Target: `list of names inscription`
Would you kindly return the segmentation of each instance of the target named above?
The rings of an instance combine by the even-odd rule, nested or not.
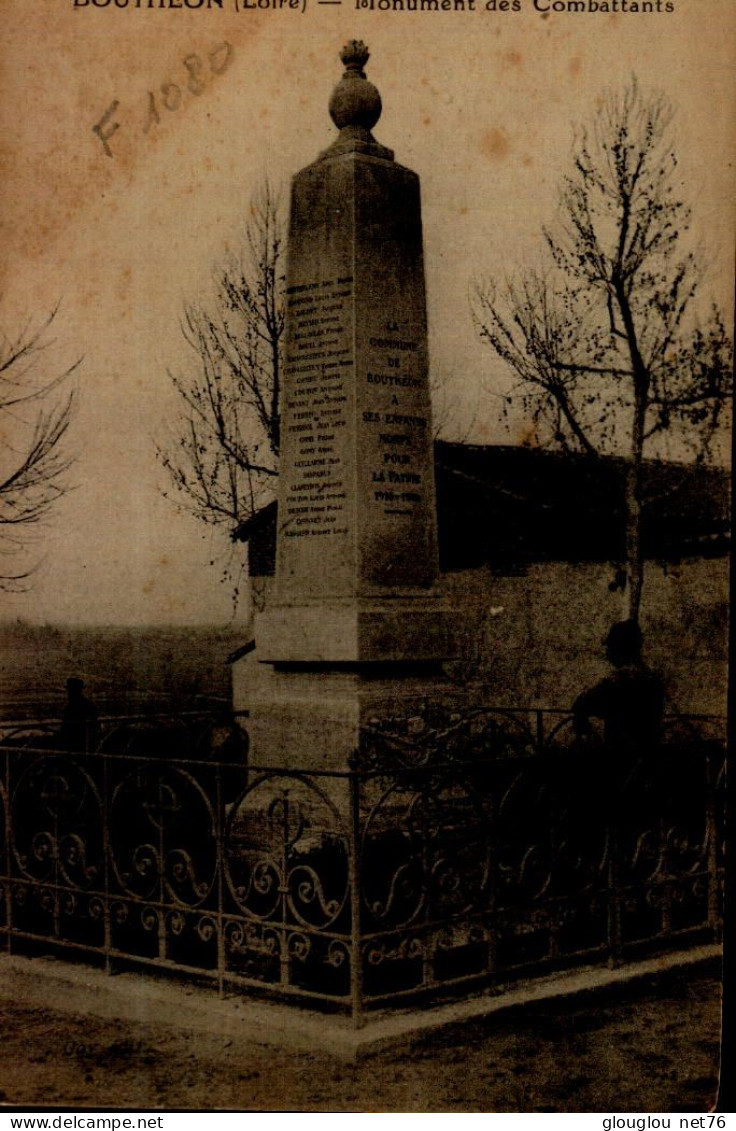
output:
[[[290,331],[286,354],[285,385],[289,392],[284,411],[287,444],[293,457],[286,466],[285,512],[282,532],[286,538],[329,538],[347,533],[344,437],[348,422],[349,383],[352,379],[354,365],[351,344],[353,277],[348,275],[294,285],[287,290],[287,302]]]

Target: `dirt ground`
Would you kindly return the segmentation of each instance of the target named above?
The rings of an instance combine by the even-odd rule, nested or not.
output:
[[[153,1025],[107,1021],[1,1002],[0,1094],[3,1104],[21,1108],[36,1106],[323,1112],[707,1112],[715,1102],[719,1060],[721,987],[716,971],[703,967],[670,972],[615,991],[535,1005],[487,1019],[406,1052],[376,1055],[352,1065],[327,1055],[275,1051],[237,1040]]]

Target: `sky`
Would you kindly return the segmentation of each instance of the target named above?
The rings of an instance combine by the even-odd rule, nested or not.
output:
[[[328,146],[336,134],[325,107],[342,70],[337,53],[347,39],[363,38],[372,52],[366,71],[381,93],[385,110],[373,134],[421,177],[432,376],[444,383],[450,431],[480,442],[521,442],[525,426],[520,419],[504,430],[498,408],[508,377],[474,332],[467,299],[474,278],[505,276],[538,253],[541,226],[554,217],[560,180],[569,162],[574,125],[589,119],[601,94],[637,74],[645,86],[663,90],[677,107],[675,127],[682,182],[709,270],[704,292],[730,307],[733,275],[736,21],[731,0],[675,0],[672,13],[538,11],[533,0],[521,0],[521,11],[487,11],[486,0],[475,0],[474,10],[443,12],[372,11],[357,0],[330,5],[300,0],[298,8],[245,7],[242,0],[223,0],[223,9],[189,8],[180,0],[150,10],[126,1],[0,0],[3,52],[0,86],[1,236],[0,324],[7,334],[62,302],[46,363],[53,369],[83,356],[77,379],[80,400],[69,443],[76,455],[69,492],[33,547],[41,563],[26,594],[0,594],[0,615],[47,623],[229,623],[233,615],[230,588],[219,581],[227,538],[212,534],[162,496],[168,485],[154,450],[175,428],[176,402],[167,370],[181,371],[188,361],[179,326],[183,304],[208,294],[215,265],[239,242],[250,199],[265,175],[281,185]]]

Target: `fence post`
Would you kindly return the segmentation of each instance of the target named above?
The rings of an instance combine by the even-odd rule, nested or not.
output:
[[[487,909],[488,936],[487,940],[486,957],[488,981],[489,988],[495,991],[498,979],[498,915],[499,893],[499,842],[498,831],[496,785],[494,781],[486,809],[490,839],[489,886]]]
[[[613,805],[609,803],[608,824],[608,937],[609,953],[608,966],[612,969],[622,965],[621,881],[620,874],[620,831],[616,815],[613,810]],[[617,793],[615,801],[620,802],[620,793]]]
[[[11,783],[10,774],[11,752],[7,751],[4,758],[5,766],[4,782],[5,788],[5,851],[6,855],[5,870],[6,876],[5,897],[6,919],[6,942],[8,955],[12,954],[13,928],[12,879],[12,849],[13,845],[11,803]]]
[[[112,849],[110,824],[111,810],[109,780],[109,760],[107,754],[102,754],[102,809],[103,859],[103,920],[105,959],[105,973],[111,973],[112,929],[110,878]]]
[[[222,768],[218,765],[215,776],[215,824],[216,846],[217,902],[216,922],[217,970],[218,996],[224,998],[226,959],[224,891],[225,847],[225,828],[226,820],[222,774]]]
[[[349,873],[351,914],[350,981],[351,1014],[354,1028],[358,1029],[364,1026],[361,939],[361,871],[360,848],[360,779],[356,757],[351,759],[348,777],[349,791]]]
[[[720,941],[721,929],[718,894],[719,881],[718,866],[718,842],[719,830],[716,815],[716,791],[719,768],[710,749],[706,748],[705,753],[706,801],[706,815],[708,891],[707,903],[708,925],[716,942]]]
[[[280,952],[279,959],[280,981],[282,986],[289,986],[291,978],[291,961],[289,947],[288,879],[290,860],[289,829],[290,814],[289,789],[282,789],[282,809],[281,850],[279,888],[281,923],[281,929],[278,933],[279,937]]]
[[[535,713],[536,749],[535,753],[539,755],[543,754],[545,741],[544,726],[544,717],[541,709],[536,709]]]
[[[158,938],[158,955],[159,961],[166,961],[168,957],[168,942],[165,897],[165,847],[165,827],[163,815],[164,803],[163,778],[160,770],[158,770],[157,789],[157,802],[159,814],[158,839],[158,865],[159,871],[158,894],[158,906],[154,909],[156,913]]]

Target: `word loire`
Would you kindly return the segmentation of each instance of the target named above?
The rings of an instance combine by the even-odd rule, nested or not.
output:
[[[165,113],[175,113],[184,104],[187,95],[198,97],[204,92],[212,78],[221,75],[230,66],[234,53],[234,48],[229,42],[223,41],[211,49],[204,58],[193,52],[182,59],[183,73],[179,82],[164,82],[157,92],[147,91],[147,108],[141,121],[141,132],[146,136],[154,127],[159,125]],[[98,138],[107,157],[114,157],[114,151],[109,142],[123,124],[117,118],[120,105],[119,100],[114,100],[97,123],[91,129]]]
[[[306,4],[307,0],[235,0],[235,7],[237,12],[251,10],[278,10],[280,9],[296,11],[303,13],[306,11]],[[318,3],[339,3],[341,0],[318,0]]]

